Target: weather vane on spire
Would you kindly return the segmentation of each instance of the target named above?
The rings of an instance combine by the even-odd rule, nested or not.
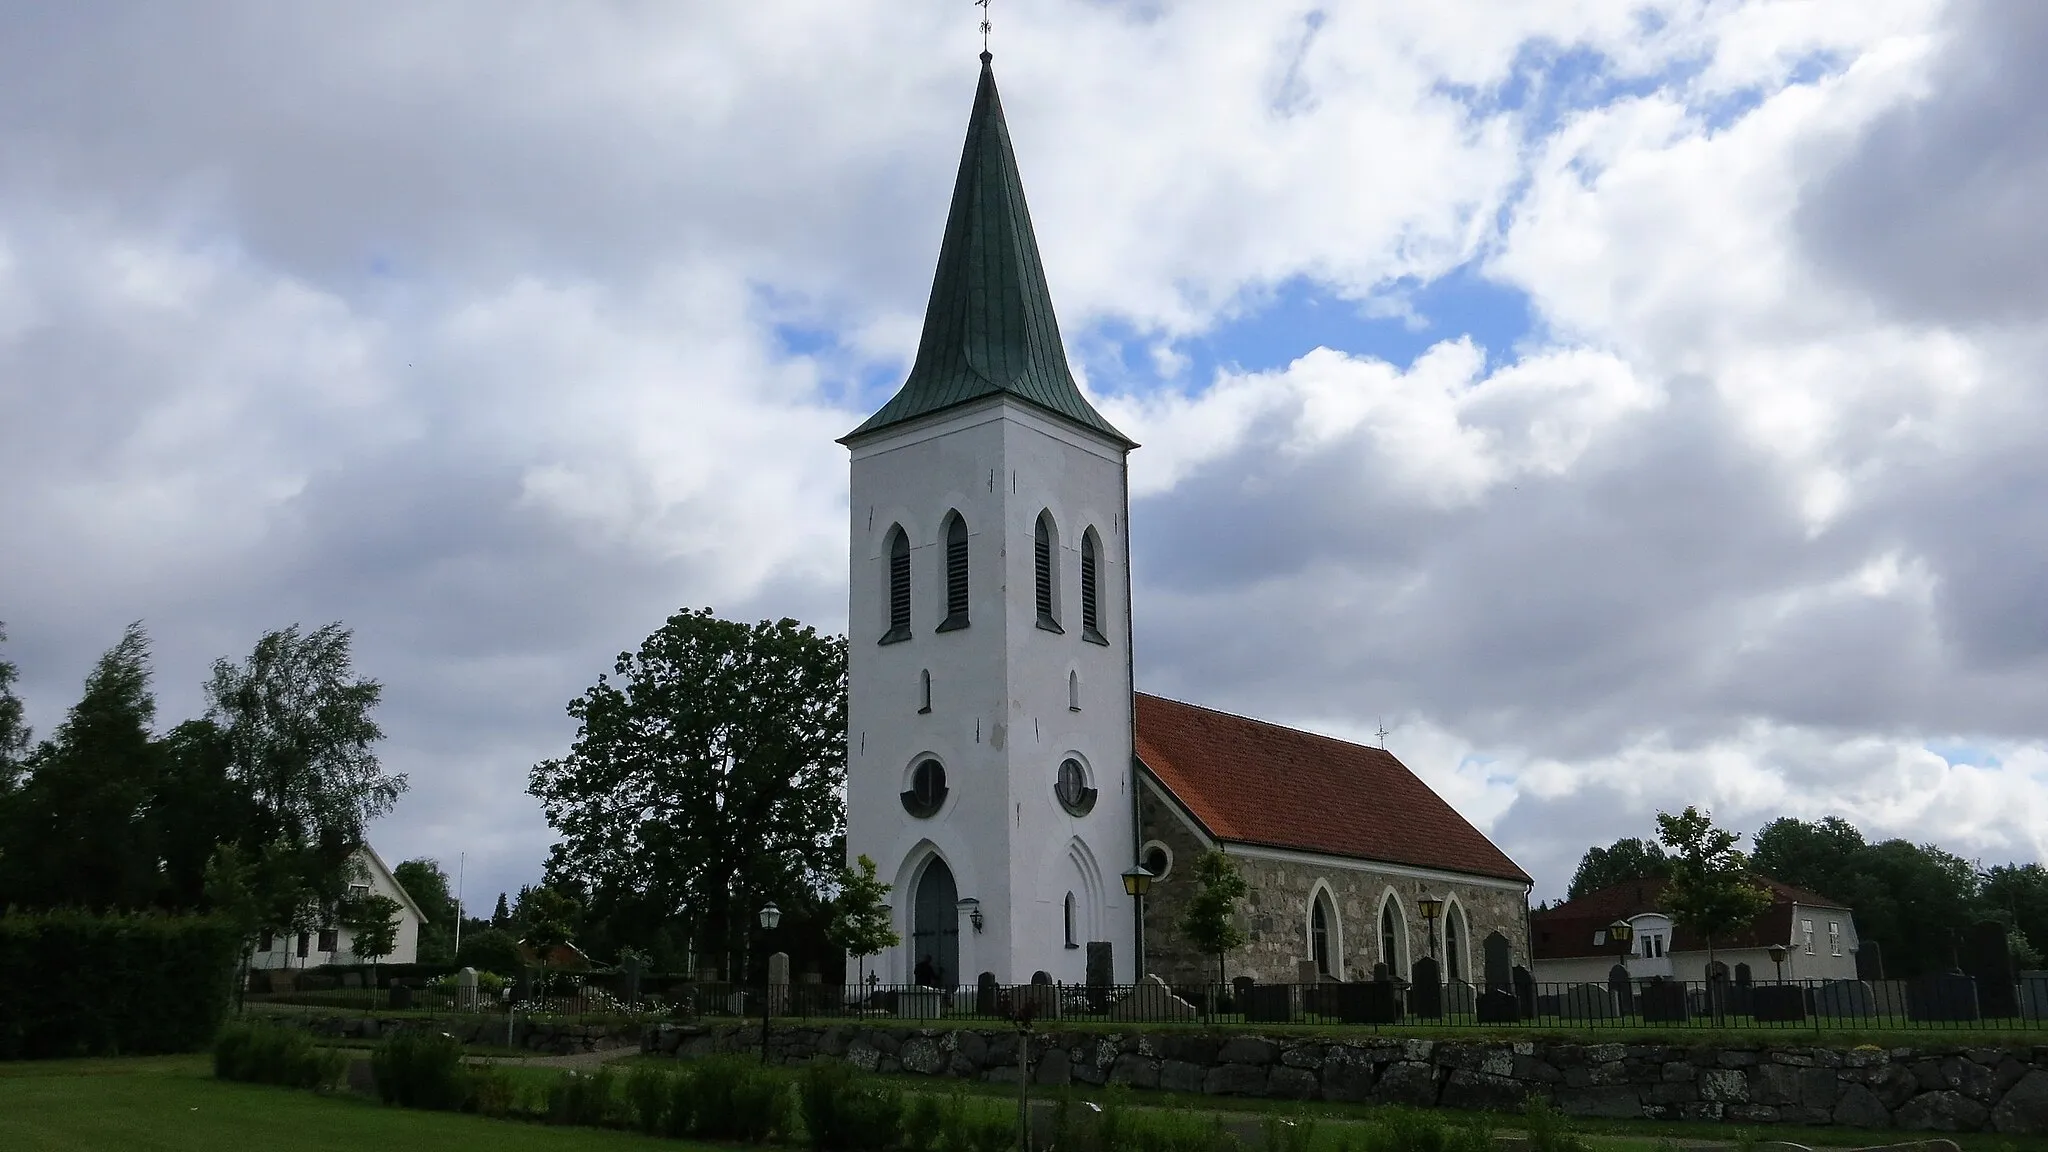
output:
[[[979,25],[983,38],[983,53],[987,55],[989,48],[989,37],[992,27],[989,17],[990,0],[974,0],[975,5],[983,9],[983,15]]]

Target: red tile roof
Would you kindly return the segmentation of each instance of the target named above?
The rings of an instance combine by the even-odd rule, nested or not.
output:
[[[1530,877],[1396,758],[1381,750],[1141,693],[1135,696],[1136,747],[1142,763],[1215,839],[1528,882]]]
[[[1604,930],[1615,920],[1649,912],[1661,912],[1662,879],[1645,879],[1607,887],[1531,915],[1534,957],[1538,960],[1621,954],[1620,946],[1593,946],[1594,933]],[[1755,948],[1791,941],[1794,908],[1851,910],[1842,902],[1761,876],[1752,879],[1772,892],[1773,904],[1746,929],[1714,942],[1717,948]],[[1668,952],[1705,951],[1705,941],[1681,926],[1674,926]]]

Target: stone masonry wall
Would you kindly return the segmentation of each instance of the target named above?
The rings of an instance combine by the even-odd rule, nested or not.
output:
[[[1392,967],[1405,975],[1413,961],[1428,954],[1427,938],[1416,900],[1426,894],[1458,902],[1468,928],[1462,956],[1463,980],[1477,984],[1481,978],[1480,942],[1497,930],[1510,942],[1512,964],[1528,966],[1525,896],[1522,891],[1474,883],[1448,875],[1426,879],[1397,875],[1341,861],[1313,863],[1233,854],[1250,891],[1239,917],[1250,941],[1227,956],[1227,976],[1249,975],[1262,982],[1290,983],[1296,979],[1296,963],[1308,958],[1309,899],[1319,883],[1329,888],[1338,918],[1342,977],[1353,980],[1371,979],[1374,964],[1389,959],[1381,955],[1378,917],[1386,892],[1395,892],[1406,917],[1405,954],[1392,958]],[[1155,795],[1149,783],[1141,788],[1141,844],[1156,840],[1166,845],[1174,858],[1170,875],[1153,885],[1144,905],[1146,970],[1174,985],[1216,982],[1216,958],[1195,953],[1176,927],[1187,901],[1197,889],[1192,863],[1205,850],[1184,822]],[[1442,958],[1442,921],[1436,925]]]
[[[464,1043],[502,1046],[508,1043],[508,1029],[503,1015],[421,1018],[383,1018],[355,1015],[314,1016],[308,1017],[279,1014],[271,1018],[278,1023],[304,1028],[320,1036],[375,1040],[409,1030],[424,1030],[449,1034]],[[610,1024],[566,1024],[516,1018],[509,1032],[510,1046],[546,1055],[563,1055],[616,1049],[641,1044],[644,1025],[639,1022]]]
[[[1046,1085],[1118,1083],[1183,1093],[1396,1104],[1482,1110],[1514,1110],[1531,1094],[1549,1099],[1569,1116],[1693,1120],[2024,1134],[2048,1133],[2048,1045],[1999,1047],[1829,1048],[1776,1044],[1702,1046],[1632,1043],[1492,1042],[1362,1037],[1348,1039],[1152,1031],[1123,1034],[1051,1031],[1033,1040],[1033,1082]],[[872,1071],[1016,1082],[1019,1039],[1008,1029],[943,1030],[845,1025],[773,1028],[770,1057],[781,1064],[837,1057]],[[646,1030],[644,1050],[687,1057],[760,1051],[760,1027],[663,1025]]]

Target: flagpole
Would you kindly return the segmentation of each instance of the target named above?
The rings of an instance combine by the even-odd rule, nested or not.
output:
[[[463,919],[463,882],[466,871],[466,853],[460,853],[459,857],[457,901],[457,912],[454,936],[454,943],[455,951],[459,954],[461,932]]]

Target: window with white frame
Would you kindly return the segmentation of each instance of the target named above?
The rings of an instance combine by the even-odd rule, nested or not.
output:
[[[1830,950],[1830,956],[1843,956],[1843,949],[1839,922],[1830,921],[1828,925],[1828,931]]]
[[[1810,920],[1801,920],[1801,928],[1804,954],[1811,955],[1815,954],[1814,939],[1814,922]]]

